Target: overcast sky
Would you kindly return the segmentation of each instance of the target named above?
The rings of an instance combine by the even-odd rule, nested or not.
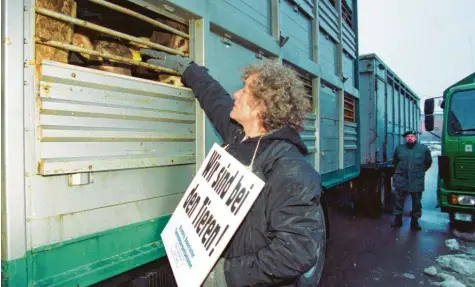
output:
[[[475,0],[358,0],[359,24],[359,44],[360,54],[376,53],[421,99],[421,110],[424,98],[430,97],[441,96],[444,89],[469,74],[475,72]]]

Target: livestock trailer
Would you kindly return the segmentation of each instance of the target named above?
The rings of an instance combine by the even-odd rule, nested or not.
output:
[[[310,151],[308,159],[321,174],[323,187],[327,189],[357,177],[360,172],[357,5],[356,0],[130,0],[126,1],[80,0],[19,0],[11,1],[1,0],[2,56],[1,147],[2,157],[2,281],[5,286],[88,286],[165,256],[160,234],[212,144],[221,141],[189,89],[157,81],[156,77],[169,71],[146,65],[129,45],[149,47],[189,57],[206,68],[231,93],[242,86],[240,75],[245,65],[273,58],[294,69],[306,84],[312,107],[308,112],[302,136]],[[88,37],[106,36],[116,49],[113,53],[97,49],[97,43],[89,47],[87,36],[77,45],[73,36],[80,29],[92,32]],[[188,40],[189,50],[183,51],[166,45],[172,41],[160,42],[165,33],[181,37],[179,48]],[[120,67],[127,75],[103,69]],[[159,40],[153,41],[150,35],[156,32]],[[72,60],[72,56],[82,59],[81,63]],[[99,66],[91,63],[100,60]]]
[[[393,154],[395,149],[399,144],[404,143],[403,133],[410,129],[420,132],[420,100],[416,93],[410,89],[406,83],[396,75],[397,74],[375,54],[359,55],[359,72],[360,110],[362,115],[360,122],[361,140],[361,178],[364,179],[359,187],[363,195],[361,199],[367,202],[370,197],[376,199],[373,203],[375,208],[383,207],[390,208],[391,188],[391,174],[393,167]]]

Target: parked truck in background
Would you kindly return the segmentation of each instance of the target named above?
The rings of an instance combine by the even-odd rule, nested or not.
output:
[[[439,166],[437,191],[438,201],[441,211],[449,214],[451,221],[474,222],[475,208],[475,115],[474,111],[475,101],[475,72],[463,78],[446,89],[443,93],[441,105],[443,112],[442,147],[441,154],[438,158],[438,168]],[[424,108],[425,129],[428,131],[434,131],[434,118],[435,98],[425,99]]]
[[[375,54],[369,54],[359,56],[359,73],[360,79],[359,83],[360,99],[359,103],[361,139],[361,174],[354,182],[354,193],[356,193],[356,208],[367,209],[378,216],[384,211],[391,211],[391,179],[394,167],[393,162],[393,154],[395,149],[399,144],[404,143],[403,133],[410,129],[420,132],[419,124],[420,120],[420,99],[397,74]]]
[[[187,32],[168,29],[189,43],[189,52],[184,55],[209,68],[210,73],[231,93],[243,86],[240,77],[244,65],[272,58],[294,69],[306,84],[312,108],[308,114],[302,136],[310,152],[308,160],[320,172],[324,191],[348,183],[360,175],[360,118],[368,115],[359,109],[357,7],[357,0],[185,0],[163,1],[141,0],[118,1],[86,0],[25,0],[9,1],[1,0],[2,62],[1,140],[2,166],[2,286],[88,286],[166,256],[160,234],[207,152],[215,142],[221,142],[189,89],[156,82],[137,56],[126,58],[127,50],[119,57],[109,58],[108,66],[128,70],[121,62],[134,67],[132,75],[123,75],[71,63],[67,53],[90,55],[90,49],[74,47],[70,34],[80,27],[90,30],[95,26],[78,20],[92,21],[105,29],[93,30],[117,38],[124,42],[164,49],[145,40],[159,24],[156,19],[165,18],[186,26]],[[137,76],[139,68],[148,78]],[[38,51],[46,51],[50,51],[38,57]]]

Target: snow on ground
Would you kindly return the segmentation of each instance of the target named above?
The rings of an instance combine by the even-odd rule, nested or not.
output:
[[[459,254],[438,256],[437,261],[441,266],[454,271],[458,273],[471,276],[475,276],[475,257],[465,254],[461,253]]]
[[[429,148],[432,157],[436,157],[441,155],[441,143],[439,142],[421,142],[424,144]]]
[[[460,247],[456,239],[449,239],[445,241],[447,247],[451,250],[459,250],[460,248]]]
[[[402,276],[409,279],[415,279],[416,278],[413,274],[409,273],[404,273]]]
[[[432,277],[431,283],[435,286],[448,287],[454,287],[475,286],[475,248],[467,245],[468,243],[454,238],[453,239],[449,239],[445,242],[448,249],[452,254],[441,255],[436,258],[437,266],[431,266],[425,269],[424,273]]]
[[[441,151],[431,151],[431,157],[437,157],[441,155]]]

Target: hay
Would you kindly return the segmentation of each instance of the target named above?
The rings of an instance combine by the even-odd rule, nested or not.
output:
[[[36,14],[35,17],[35,33],[36,37],[68,43],[72,43],[73,29],[73,25],[42,15]],[[66,63],[68,62],[68,51],[47,46],[46,45],[36,44],[35,51],[35,64],[40,65],[43,59]],[[55,11],[69,16],[76,17],[77,5],[75,0],[35,0],[36,6],[39,7]]]

